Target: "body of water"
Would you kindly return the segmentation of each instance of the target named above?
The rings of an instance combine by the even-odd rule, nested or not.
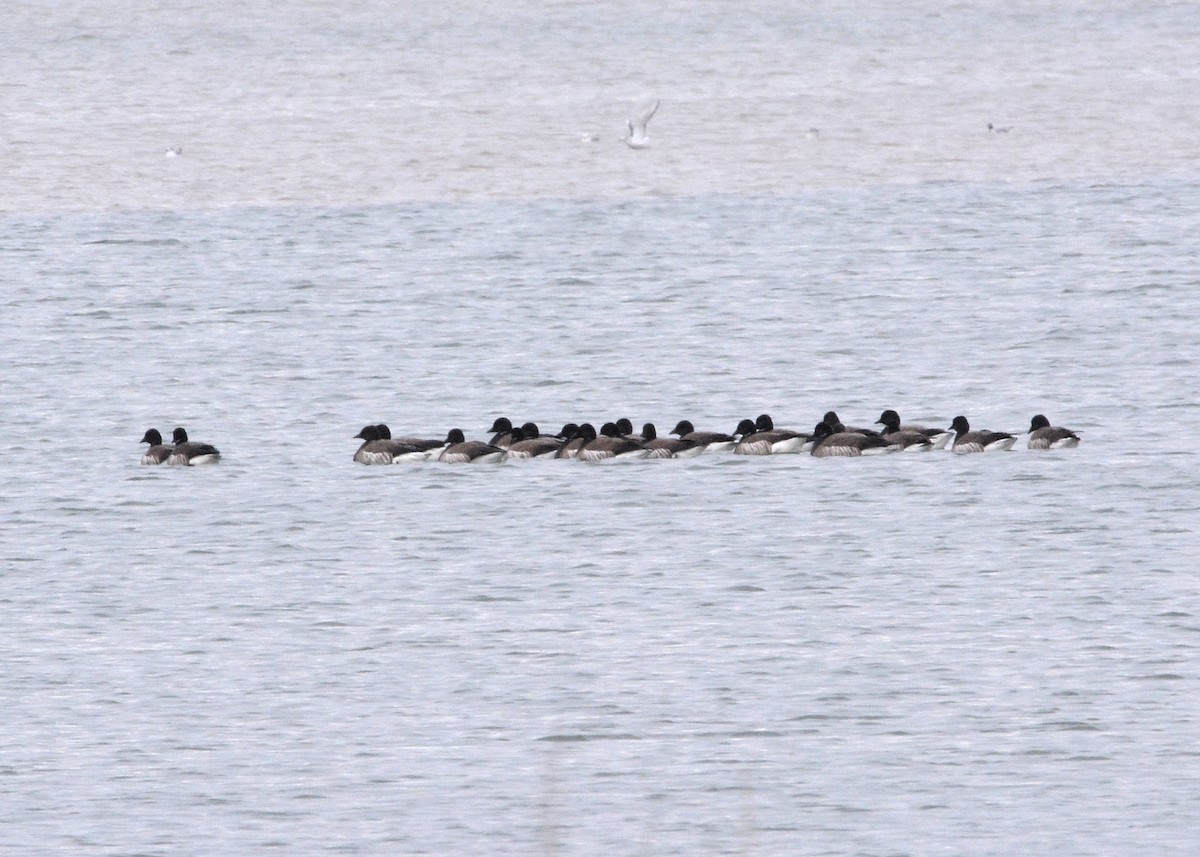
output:
[[[809,4],[509,4],[157,4],[26,4],[1,30],[0,332],[3,336],[0,526],[0,854],[1192,855],[1200,845],[1200,585],[1197,581],[1198,295],[1200,24],[1194,4]],[[1079,449],[963,456],[940,452],[855,459],[715,455],[665,462],[359,466],[351,460],[363,424],[387,421],[395,434],[483,436],[499,415],[548,427],[621,418],[726,431],[759,412],[806,431],[828,410],[868,425],[887,407],[914,422],[1022,431],[1036,412],[1083,433]],[[180,425],[224,454],[216,468],[140,467],[142,432]],[[648,150],[620,144],[627,115],[658,98]]]

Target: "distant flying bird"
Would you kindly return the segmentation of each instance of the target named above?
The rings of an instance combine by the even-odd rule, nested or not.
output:
[[[630,118],[627,123],[628,135],[621,138],[626,145],[634,149],[641,149],[649,147],[650,138],[646,131],[647,124],[655,114],[660,103],[657,99],[652,105],[636,117]]]
[[[999,127],[995,126],[992,122],[987,123],[987,128],[991,133],[1003,134],[1007,133],[1011,130],[1011,126]]]
[[[173,146],[166,149],[164,153],[165,157],[176,157],[182,154],[182,148],[177,146]]]

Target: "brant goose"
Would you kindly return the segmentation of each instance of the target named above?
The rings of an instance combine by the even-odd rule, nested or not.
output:
[[[845,430],[840,424],[831,425],[823,420],[814,427],[811,455],[818,457],[844,457],[868,455],[892,452],[899,448],[877,434],[873,436],[854,431]]]
[[[920,434],[930,441],[932,449],[943,449],[954,435],[952,431],[942,429],[902,423],[898,414],[895,410],[889,409],[883,411],[876,424],[885,426],[881,434],[885,437],[900,432],[905,433],[912,432]]]
[[[681,440],[693,442],[702,447],[704,452],[729,452],[736,446],[736,438],[731,435],[717,432],[704,432],[696,431],[692,423],[687,420],[680,420],[670,434],[678,435]]]
[[[446,445],[443,440],[408,437],[393,438],[389,427],[385,424],[379,424],[374,427],[377,432],[379,441],[392,441],[414,449],[410,452],[403,452],[394,456],[393,462],[402,461],[424,461],[433,457]]]
[[[746,455],[760,455],[797,453],[802,452],[809,440],[809,435],[789,430],[775,429],[772,418],[766,414],[762,414],[753,422],[747,419],[740,422],[737,429],[740,438],[733,450],[735,454]]]
[[[572,430],[557,454],[556,458],[575,459],[585,444],[597,436],[593,425],[585,422],[581,425],[570,424],[564,425],[563,434],[567,435],[568,429]]]
[[[364,440],[352,458],[356,462],[369,465],[394,463],[399,460],[425,460],[429,454],[419,447],[390,439],[390,433],[385,425],[367,425],[354,438]]]
[[[643,435],[634,433],[633,425],[630,419],[626,418],[620,418],[614,422],[616,430],[617,436],[628,438],[641,445],[646,439]]]
[[[985,430],[971,430],[968,421],[965,416],[959,415],[954,418],[950,428],[956,435],[951,448],[952,452],[959,454],[1009,450],[1017,440],[1014,435],[1008,433]]]
[[[162,463],[170,457],[173,447],[164,443],[161,435],[157,429],[151,428],[146,431],[140,443],[149,443],[150,445],[141,459],[141,465],[157,465]]]
[[[505,417],[499,417],[493,423],[492,427],[488,430],[492,435],[489,445],[506,449],[512,441],[512,434],[514,426],[509,418]]]
[[[601,461],[613,459],[625,459],[646,458],[650,453],[642,445],[628,438],[619,437],[615,423],[605,423],[602,427],[600,436],[596,436],[594,428],[587,424],[580,429],[589,437],[575,457],[584,461]]]
[[[702,454],[705,450],[705,445],[693,441],[674,438],[659,438],[654,423],[644,423],[641,434],[644,448],[650,451],[649,458],[657,458],[692,457]]]
[[[564,439],[540,434],[538,426],[532,422],[526,422],[520,427],[513,430],[513,441],[507,449],[506,459],[527,459],[534,458],[555,457],[564,443]]]
[[[1080,439],[1076,432],[1065,428],[1052,426],[1047,418],[1039,413],[1032,418],[1029,432],[1028,449],[1044,449],[1073,448],[1078,446]]]
[[[492,462],[501,460],[505,454],[504,449],[479,441],[466,441],[462,429],[454,428],[447,433],[446,445],[438,457],[438,461],[450,463],[485,462]]]
[[[190,442],[184,428],[178,427],[173,430],[174,446],[167,460],[168,465],[188,466],[217,463],[220,458],[220,453],[215,447],[204,443]]]
[[[758,432],[767,432],[781,439],[773,441],[772,448],[773,454],[788,453],[796,453],[810,449],[810,434],[784,429],[776,429],[770,415],[762,414],[755,420],[755,426]]]
[[[391,464],[391,456],[384,445],[380,443],[378,428],[374,425],[367,425],[362,428],[359,433],[355,435],[353,439],[359,439],[363,441],[353,456],[353,461],[366,465]]]
[[[853,426],[847,426],[843,424],[836,413],[831,410],[824,415],[823,420],[835,433],[842,432],[850,432],[862,434],[869,436],[879,436],[880,433],[872,429]]]
[[[896,448],[900,451],[915,451],[920,452],[929,451],[935,448],[933,442],[923,434],[914,431],[899,430],[899,431],[882,433],[879,437]]]

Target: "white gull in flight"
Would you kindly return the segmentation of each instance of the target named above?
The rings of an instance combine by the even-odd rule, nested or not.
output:
[[[644,110],[640,115],[630,118],[627,123],[628,135],[621,138],[626,145],[634,149],[641,149],[649,147],[650,138],[646,131],[647,124],[658,109],[660,102],[656,100],[653,105]]]

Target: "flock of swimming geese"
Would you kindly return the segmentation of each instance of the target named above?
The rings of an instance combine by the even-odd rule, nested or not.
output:
[[[972,430],[965,416],[956,416],[947,430],[903,423],[895,410],[885,410],[876,423],[880,429],[845,426],[831,410],[809,433],[776,428],[769,414],[741,421],[732,434],[696,430],[690,421],[680,421],[670,433],[676,437],[658,437],[654,423],[646,423],[639,434],[627,418],[603,424],[598,433],[592,423],[566,424],[558,434],[544,435],[532,421],[516,427],[506,416],[494,420],[489,441],[467,441],[461,428],[451,429],[445,439],[393,438],[387,424],[367,425],[354,437],[363,441],[352,459],[369,465],[431,460],[454,463],[550,458],[600,461],[613,459],[682,458],[717,452],[751,455],[808,453],[817,457],[845,457],[909,451],[925,451],[948,448],[956,454],[1009,450],[1018,438],[1007,431]],[[150,444],[140,463],[190,466],[219,462],[220,454],[214,446],[189,441],[185,429],[175,428],[172,443],[166,445],[157,429],[148,429],[141,442]],[[1038,450],[1076,447],[1081,440],[1075,431],[1053,425],[1040,413],[1031,419],[1027,447]]]
[[[197,443],[189,441],[186,430],[178,426],[173,433],[173,443],[164,445],[162,436],[157,429],[151,428],[146,431],[141,442],[150,444],[140,463],[155,465],[165,463],[170,465],[185,466],[208,464],[219,462],[220,454],[216,448],[208,444]]]

